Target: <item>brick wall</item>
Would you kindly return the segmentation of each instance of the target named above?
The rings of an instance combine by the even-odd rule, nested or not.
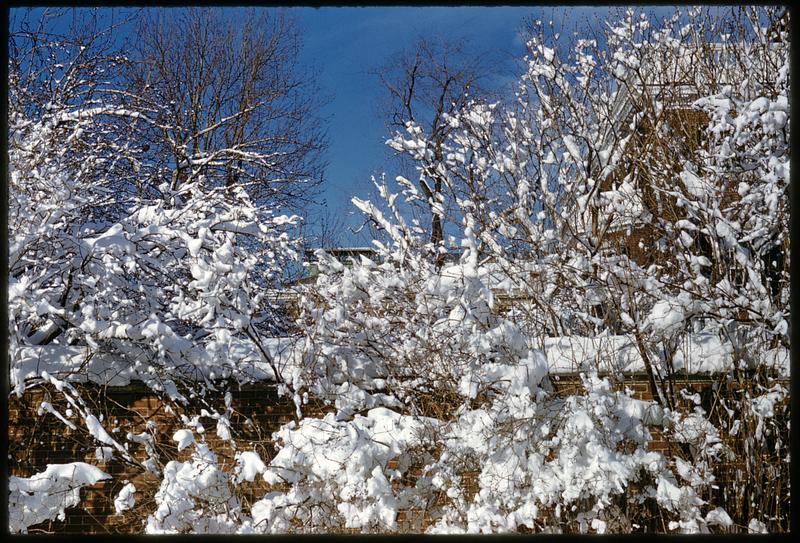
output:
[[[60,394],[41,388],[34,388],[20,398],[13,395],[9,398],[9,474],[26,477],[44,470],[48,464],[82,461],[94,465],[112,475],[113,479],[82,489],[80,506],[66,510],[66,520],[48,522],[29,528],[29,533],[142,533],[144,519],[157,508],[153,498],[161,480],[139,467],[116,459],[106,462],[96,459],[96,445],[81,432],[73,432],[52,415],[38,416],[37,411],[42,401],[48,401],[63,414],[68,407]],[[184,427],[179,420],[180,411],[173,405],[166,404],[139,382],[123,387],[80,386],[82,397],[92,403],[92,413],[103,420],[106,429],[119,428],[122,435],[146,431],[148,422],[155,423],[156,449],[163,465],[170,460],[188,460],[191,454],[191,446],[180,453],[171,437],[177,429]],[[231,388],[234,412],[230,420],[236,430],[237,446],[240,450],[256,450],[265,462],[275,455],[271,434],[283,424],[296,418],[294,403],[288,397],[279,397],[275,386],[269,383]],[[234,449],[216,436],[216,421],[210,417],[201,417],[206,439],[218,457],[222,468],[228,470],[234,465]],[[136,508],[121,515],[115,513],[113,500],[127,481],[135,485]],[[263,480],[258,479],[253,483],[244,482],[239,488],[245,501],[258,500],[268,489]],[[140,462],[148,457],[143,444],[132,444],[129,451]],[[205,406],[200,399],[194,398],[186,414],[195,415]],[[306,406],[306,413],[321,414],[325,409],[321,404]],[[224,405],[213,405],[220,412],[224,412]]]
[[[81,505],[67,510],[65,521],[51,521],[30,528],[28,533],[80,533],[85,534],[142,533],[145,520],[156,508],[154,499],[160,480],[137,466],[127,464],[117,459],[105,463],[95,457],[95,444],[81,432],[72,432],[52,415],[38,416],[37,411],[42,401],[49,401],[63,414],[66,409],[63,398],[58,394],[43,388],[28,390],[22,398],[9,397],[9,466],[11,475],[28,476],[44,470],[47,464],[82,461],[95,465],[115,478],[81,489]],[[148,422],[155,423],[156,448],[163,464],[172,459],[188,460],[192,447],[178,453],[172,434],[183,426],[177,419],[178,411],[164,403],[139,382],[129,386],[104,388],[96,385],[81,385],[82,396],[93,401],[92,411],[98,418],[102,415],[106,429],[119,428],[121,433],[145,431]],[[263,383],[245,386],[231,385],[234,412],[231,421],[236,430],[237,445],[241,451],[255,449],[266,462],[276,454],[271,435],[283,424],[295,418],[295,407],[291,399],[278,396],[275,385]],[[742,382],[723,380],[709,376],[688,376],[673,383],[676,398],[681,398],[678,389],[685,389],[689,394],[700,393],[703,408],[710,412],[716,408],[720,397],[730,397],[742,392]],[[216,436],[216,423],[211,417],[200,419],[205,428],[206,439],[217,454],[222,468],[229,471],[232,466],[235,451]],[[628,375],[614,386],[620,389],[629,388],[637,399],[650,400],[653,396],[646,374]],[[128,480],[136,486],[136,507],[121,515],[115,514],[113,500]],[[271,489],[258,477],[254,483],[244,482],[237,491],[245,509]],[[577,393],[582,387],[579,375],[570,374],[550,377],[556,394]],[[681,454],[680,445],[666,441],[654,427],[650,447],[671,456]],[[321,415],[331,408],[313,403],[305,408],[306,415]],[[143,445],[131,444],[130,453],[142,462],[147,456]],[[720,482],[737,477],[735,465],[718,473]],[[417,512],[408,511],[399,518],[420,528],[419,519],[411,521]],[[192,402],[191,414],[200,413],[202,401],[196,397]],[[680,399],[677,408],[692,409],[691,401]],[[467,480],[476,479],[477,472],[464,474]],[[221,413],[223,405],[214,405]]]

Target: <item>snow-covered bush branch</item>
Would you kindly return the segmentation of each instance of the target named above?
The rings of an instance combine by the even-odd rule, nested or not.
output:
[[[697,532],[786,530],[788,493],[770,494],[768,487],[788,489],[788,282],[789,76],[788,16],[766,7],[723,15],[695,7],[661,22],[629,9],[593,39],[577,39],[566,48],[553,28],[532,22],[523,71],[510,101],[462,100],[441,115],[447,128],[432,136],[412,121],[386,143],[416,166],[419,179],[375,180],[378,199],[352,201],[379,233],[375,256],[343,261],[317,251],[318,278],[302,289],[297,321],[288,323],[271,297],[285,263],[295,258],[294,217],[277,216],[256,202],[245,178],[256,177],[263,164],[236,164],[236,153],[203,154],[202,128],[189,134],[197,149],[174,145],[172,164],[139,150],[155,131],[185,135],[187,127],[163,124],[187,111],[158,111],[167,81],[141,102],[115,88],[111,70],[128,62],[85,45],[16,41],[10,65],[9,138],[9,324],[12,386],[17,396],[34,386],[50,391],[37,411],[87,435],[100,457],[113,456],[158,476],[160,483],[144,528],[151,533],[240,533],[337,531],[520,532]],[[106,430],[103,417],[74,382],[95,379],[106,382],[140,379],[170,405],[179,427],[170,444],[183,458],[155,447],[155,426],[129,432]],[[255,377],[277,382],[296,404],[296,417],[273,434],[277,452],[271,459],[236,441],[230,385]],[[49,469],[57,483],[42,484],[39,476],[14,479],[14,529],[57,516],[78,499],[77,490],[106,476],[82,466],[66,484],[67,466]],[[214,451],[199,418],[211,416],[235,466]],[[448,243],[414,217],[459,227]],[[259,479],[269,487],[253,500],[241,499],[240,485]],[[134,486],[125,485],[114,503],[118,512],[135,507]],[[632,374],[645,375],[652,399],[630,388]],[[699,373],[711,384],[698,393],[689,383]],[[144,445],[148,460],[136,460],[127,446]],[[305,408],[320,401],[330,407],[324,417]],[[68,501],[52,502],[51,489],[68,492]]]
[[[727,444],[764,404],[766,414],[785,388],[773,378],[788,375],[788,259],[782,249],[788,230],[788,37],[774,10],[744,10],[732,20],[714,18],[708,10],[692,9],[660,23],[632,10],[607,25],[603,41],[577,40],[567,55],[542,26],[533,25],[525,71],[512,104],[474,102],[446,117],[452,130],[437,144],[439,160],[429,151],[434,145],[413,122],[388,143],[418,165],[420,179],[441,179],[455,202],[463,250],[444,266],[421,229],[398,210],[420,205],[415,186],[398,177],[398,195],[384,181],[377,185],[383,203],[353,201],[385,235],[377,261],[340,262],[320,253],[320,280],[305,301],[304,388],[336,405],[336,425],[350,424],[355,436],[362,417],[380,408],[437,419],[433,450],[413,488],[427,493],[428,528],[433,531],[594,530],[723,530],[746,525],[759,513],[733,499],[724,505],[714,474],[723,464],[748,454]],[[624,365],[621,351],[609,353],[601,374],[578,354],[575,369],[585,371],[582,390],[565,396],[550,385],[556,336],[607,337],[630,345],[637,363]],[[328,529],[296,505],[323,476],[304,448],[316,423],[310,420],[283,437],[281,457],[292,455],[291,491],[274,496],[306,530]],[[679,379],[692,371],[720,374],[719,388],[736,378],[744,399],[725,409],[687,393]],[[632,367],[648,376],[655,401],[640,401],[619,390]],[[788,474],[785,455],[777,454],[772,474],[755,469],[734,484],[739,491]],[[353,478],[321,491],[307,505],[329,503]],[[669,446],[669,454],[647,450],[652,426]],[[463,472],[477,471],[477,493],[468,496],[459,481]],[[387,530],[385,521],[366,516],[360,529]],[[744,447],[770,452],[775,445],[761,436]],[[383,507],[390,519],[395,502],[375,496],[370,506]],[[387,459],[375,460],[385,479],[393,480]],[[339,493],[339,511],[357,503],[346,493]],[[270,526],[291,530],[289,521],[271,519]],[[447,494],[446,506],[436,501],[435,490]],[[406,490],[385,491],[396,501]]]
[[[139,435],[110,432],[72,382],[94,381],[104,384],[141,380],[168,402],[185,405],[188,397],[214,389],[213,381],[222,378],[245,381],[260,377],[282,381],[281,369],[274,358],[274,337],[285,332],[285,320],[270,294],[279,281],[286,263],[296,258],[292,228],[300,219],[276,214],[252,201],[246,184],[224,187],[205,179],[199,171],[186,184],[170,185],[167,171],[149,161],[142,151],[141,131],[151,128],[158,115],[126,106],[123,92],[115,92],[119,67],[129,61],[102,48],[102,33],[87,41],[63,40],[44,34],[19,33],[11,39],[9,103],[9,341],[11,387],[18,398],[30,387],[43,387],[69,404],[62,413],[49,401],[41,404],[40,415],[58,418],[73,431],[83,432],[101,450],[156,474],[165,469],[155,454],[142,464],[127,452],[128,445],[146,439]],[[221,437],[230,439],[231,426],[224,412],[217,413]],[[53,515],[26,514],[25,518],[36,524]]]

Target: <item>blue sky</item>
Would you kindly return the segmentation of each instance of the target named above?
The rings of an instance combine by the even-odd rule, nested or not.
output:
[[[420,36],[434,36],[447,39],[464,39],[468,45],[468,50],[493,54],[496,60],[494,85],[508,87],[519,73],[518,62],[524,55],[524,39],[519,33],[527,16],[564,24],[566,29],[596,27],[615,7],[562,6],[552,7],[464,6],[460,7],[295,7],[287,9],[296,19],[303,34],[304,46],[300,61],[316,73],[321,94],[330,98],[322,113],[329,120],[328,129],[330,145],[326,157],[328,166],[320,200],[325,202],[328,212],[353,227],[361,223],[360,216],[350,202],[351,196],[368,197],[371,193],[370,175],[386,171],[387,179],[393,179],[398,173],[387,169],[387,149],[383,142],[390,136],[378,111],[378,103],[382,95],[377,77],[369,72],[386,62],[392,54],[409,46]],[[342,244],[363,244],[367,239],[344,232]],[[665,15],[674,8],[660,7],[654,10]],[[307,213],[320,213],[309,209]]]
[[[386,62],[397,51],[409,46],[420,36],[435,36],[468,40],[470,49],[477,51],[491,50],[507,61],[506,69],[513,73],[514,67],[513,59],[523,56],[524,45],[517,32],[525,17],[533,12],[531,8],[511,7],[328,7],[324,8],[293,8],[289,10],[304,30],[304,48],[302,60],[319,66],[318,76],[321,88],[333,96],[324,113],[330,120],[329,129],[330,145],[325,187],[322,196],[331,215],[344,218],[352,227],[361,224],[360,216],[350,202],[351,196],[369,197],[371,190],[370,176],[384,171],[387,165],[385,141],[390,135],[377,111],[378,103],[382,95],[377,77],[368,72]],[[387,177],[392,179],[396,172],[386,171]],[[344,235],[356,242],[355,237]]]
[[[332,216],[342,218],[353,228],[363,221],[350,202],[351,196],[368,197],[371,191],[370,175],[385,172],[388,180],[398,173],[391,171],[384,142],[390,136],[376,108],[382,95],[377,77],[367,72],[386,62],[392,54],[412,44],[420,36],[434,36],[450,39],[465,39],[474,52],[491,52],[499,62],[495,67],[497,86],[509,87],[519,73],[518,62],[525,54],[525,40],[520,31],[527,16],[562,24],[568,29],[595,27],[613,11],[616,7],[562,6],[549,7],[466,6],[462,7],[334,7],[289,9],[304,30],[304,50],[301,59],[318,67],[319,82],[323,92],[333,96],[323,113],[329,117],[330,145],[324,190],[321,196]],[[344,232],[342,243],[359,244],[367,239]],[[674,9],[670,7],[659,7],[651,10],[665,15]]]

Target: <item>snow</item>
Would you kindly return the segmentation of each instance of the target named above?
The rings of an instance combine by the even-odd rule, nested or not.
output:
[[[42,402],[38,410],[37,409],[37,414],[41,416],[42,412],[47,412],[52,414],[72,430],[77,430],[77,428],[72,422],[68,420],[56,409],[48,402]]]
[[[27,527],[49,520],[64,519],[65,509],[77,506],[80,502],[80,488],[93,485],[99,481],[112,478],[108,474],[93,466],[80,462],[65,464],[49,464],[44,472],[38,473],[28,478],[10,476],[8,481],[9,487],[9,530],[13,533],[27,533]]]
[[[190,460],[186,462],[170,461],[164,468],[161,485],[155,496],[156,511],[149,516],[144,531],[150,534],[197,533],[233,533],[236,529],[236,515],[240,509],[239,501],[232,493],[226,475],[218,468],[216,455],[203,443],[197,443]]]
[[[182,429],[175,432],[172,439],[178,443],[177,448],[179,452],[191,444],[193,444],[195,441],[193,433],[190,430]]]
[[[770,390],[763,394],[750,399],[750,409],[757,421],[757,426],[755,430],[755,435],[757,439],[761,439],[764,429],[764,424],[766,420],[772,418],[775,414],[774,409],[776,404],[781,401],[786,397],[788,391],[781,384],[775,384]]]
[[[101,447],[103,446],[95,448],[95,456],[97,460],[101,462],[105,462],[110,461],[113,457],[113,453],[114,449],[111,447]]]
[[[14,352],[15,364],[10,367],[10,384],[15,391],[22,391],[26,381],[39,377],[43,372],[75,382],[90,382],[112,386],[125,386],[134,381],[152,382],[153,377],[147,366],[130,364],[125,357],[101,353],[88,356],[92,351],[90,347],[51,345],[22,347]],[[193,347],[183,351],[179,357],[170,355],[163,360],[168,371],[179,372],[188,360],[192,365],[192,371],[185,378],[203,380],[215,372],[220,376],[233,375],[242,381],[275,380],[274,372],[251,341],[232,339],[223,344],[214,344],[211,349],[204,347]],[[293,338],[265,338],[262,344],[281,371],[291,375],[295,355]],[[132,348],[131,354],[141,353],[140,349]],[[220,358],[228,362],[220,368]],[[82,367],[82,372],[75,372],[75,367]]]
[[[127,483],[120,491],[114,500],[115,513],[120,514],[133,508],[135,504],[135,499],[134,494],[136,490],[134,483]]]
[[[724,509],[720,507],[718,507],[708,512],[705,518],[706,522],[710,525],[717,525],[728,528],[734,525],[733,521]]]
[[[110,93],[85,104],[75,96],[49,96],[45,105],[32,80],[12,73],[9,103],[9,376],[16,395],[41,386],[49,396],[37,404],[37,416],[51,417],[88,440],[99,463],[120,455],[134,466],[128,444],[143,444],[148,457],[138,465],[160,482],[144,528],[147,533],[249,533],[399,530],[401,511],[425,511],[433,533],[494,533],[520,530],[617,533],[656,509],[670,531],[705,533],[741,529],[759,533],[784,521],[765,511],[734,519],[718,501],[716,470],[722,461],[746,461],[783,448],[790,367],[787,264],[773,255],[787,249],[789,160],[788,43],[759,43],[760,29],[737,59],[711,43],[706,55],[696,47],[698,10],[655,28],[633,9],[604,26],[605,45],[583,40],[557,57],[548,32],[532,32],[514,103],[469,101],[443,118],[449,130],[437,137],[412,121],[385,143],[411,162],[418,179],[374,177],[377,199],[351,199],[373,228],[376,257],[343,262],[318,250],[318,278],[288,294],[279,282],[304,243],[295,236],[299,220],[253,200],[245,186],[222,187],[205,174],[223,164],[210,150],[180,160],[193,180],[185,185],[139,151],[138,130],[120,133],[113,119],[152,124],[160,105],[145,114]],[[141,380],[183,422],[171,436],[182,459],[162,463],[156,446],[157,426],[134,430],[92,414],[76,383],[124,385]],[[80,488],[110,477],[96,467],[79,463],[48,466],[44,473],[10,479],[10,527],[19,533],[78,504]],[[294,402],[297,418],[276,430],[270,460],[234,426],[233,385],[266,380]],[[657,132],[668,154],[641,148],[641,128],[671,109],[670,88],[682,106],[707,114],[703,149],[686,152],[669,129]],[[753,372],[753,386],[729,401],[720,423],[701,395],[679,385],[681,379],[709,374],[727,387],[735,370]],[[645,265],[619,246],[620,237],[641,226],[653,226],[658,259]],[[632,373],[680,386],[645,401],[620,386]],[[421,220],[432,213],[446,220],[448,243],[433,244]],[[200,418],[214,420],[216,436],[234,453],[235,464],[219,460]],[[124,480],[113,504],[118,515],[137,507],[134,484]],[[261,479],[271,487],[251,500],[240,500],[241,484]],[[666,453],[648,448],[654,430],[676,446]],[[297,302],[301,318],[284,323],[280,301]],[[316,418],[305,411],[311,399],[329,404],[331,412]],[[679,86],[656,81],[668,69],[684,79]],[[257,158],[254,150],[228,149],[238,161]],[[656,205],[642,198],[643,181],[651,182]],[[563,374],[581,381],[572,389],[556,386]],[[729,444],[731,435],[745,441],[747,457]],[[727,495],[752,483],[750,469]],[[713,95],[705,72],[719,70]],[[428,200],[421,193],[441,183],[443,188]],[[192,399],[210,402],[197,414]],[[448,247],[459,249],[440,266]]]
[[[763,365],[768,368],[775,369],[780,376],[789,377],[790,375],[790,366],[791,358],[789,349],[782,347],[768,350],[764,353]]]
[[[544,349],[547,359],[549,372],[553,374],[574,373],[583,371],[612,372],[622,371],[627,372],[640,372],[644,370],[644,363],[639,354],[633,338],[624,336],[601,336],[593,338],[575,336],[571,337],[544,338]]]
[[[476,371],[468,373],[462,377],[459,386],[459,392],[466,397],[475,398],[478,387],[490,383],[497,383],[511,394],[535,393],[536,389],[548,372],[547,359],[541,351],[533,350],[515,366],[489,363],[483,365]]]
[[[252,483],[255,479],[256,475],[262,474],[266,470],[266,466],[257,453],[253,451],[242,451],[237,453],[236,457],[237,465],[237,473],[236,480],[237,484],[244,480]]]
[[[689,194],[700,199],[705,199],[711,195],[711,188],[700,178],[692,172],[684,170],[680,173],[680,178]]]
[[[97,418],[93,414],[88,414],[85,421],[89,434],[97,440],[108,445],[114,445],[115,441],[111,437],[105,430]]]
[[[748,533],[769,533],[765,523],[754,518],[749,521],[748,526]]]
[[[653,333],[664,336],[670,336],[682,328],[685,317],[681,306],[669,302],[665,300],[660,300],[653,307],[644,324],[651,326]]]

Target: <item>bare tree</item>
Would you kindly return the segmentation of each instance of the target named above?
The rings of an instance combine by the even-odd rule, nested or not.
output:
[[[284,13],[259,9],[233,12],[210,8],[144,10],[139,22],[138,41],[132,54],[139,60],[128,75],[131,98],[143,101],[142,107],[158,115],[159,128],[152,130],[147,148],[170,175],[173,188],[201,176],[220,185],[246,184],[258,200],[283,205],[301,202],[310,196],[320,181],[324,165],[321,155],[326,146],[326,138],[317,113],[320,104],[312,76],[301,71],[298,60],[301,43],[299,30],[292,19]]]
[[[427,166],[423,165],[418,184],[427,202],[431,216],[430,241],[436,245],[444,240],[443,214],[445,179],[433,166],[444,161],[442,144],[454,128],[447,119],[462,109],[476,96],[485,96],[487,92],[483,85],[490,72],[484,55],[469,55],[463,42],[425,39],[421,38],[407,50],[399,52],[375,72],[385,90],[385,97],[381,107],[387,128],[391,131],[405,131],[409,122],[419,126],[433,145],[433,155]],[[408,169],[409,163],[403,164],[401,159],[401,169]]]

